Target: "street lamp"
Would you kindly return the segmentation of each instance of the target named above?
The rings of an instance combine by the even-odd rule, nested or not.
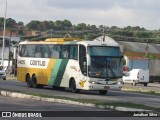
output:
[[[3,40],[2,53],[2,65],[4,68],[4,53],[5,39],[5,34],[6,24],[6,20],[7,6],[7,1],[6,3],[5,14],[4,21],[4,25],[3,36]]]

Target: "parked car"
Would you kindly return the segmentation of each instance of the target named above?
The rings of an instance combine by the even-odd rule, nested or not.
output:
[[[6,73],[4,69],[2,68],[4,67],[0,67],[0,78],[4,80],[6,80]]]
[[[124,74],[123,79],[123,83],[130,83],[135,86],[137,84],[144,84],[144,86],[148,86],[147,85],[149,82],[149,70],[148,69],[142,70],[144,69],[132,69],[132,70]]]

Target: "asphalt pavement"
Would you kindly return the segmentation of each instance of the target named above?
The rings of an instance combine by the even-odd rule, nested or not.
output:
[[[11,80],[7,80],[5,81],[1,80],[0,83],[0,87],[1,89],[5,89],[9,90],[25,92],[30,93],[47,95],[52,96],[58,96],[72,98],[79,99],[83,99],[96,100],[108,102],[126,102],[138,104],[142,104],[148,106],[160,108],[160,96],[148,95],[144,94],[134,93],[118,91],[112,91],[110,90],[107,95],[103,96],[101,94],[100,96],[98,92],[94,91],[80,91],[80,93],[79,94],[73,93],[68,89],[64,90],[56,90],[51,88],[53,87],[46,87],[42,89],[28,88],[26,85],[26,83],[19,82]]]

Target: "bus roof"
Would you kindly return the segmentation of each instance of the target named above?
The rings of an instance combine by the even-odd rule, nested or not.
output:
[[[91,41],[81,40],[83,39],[77,38],[49,38],[43,41],[23,41],[18,44],[81,44],[87,46],[112,46],[119,47],[119,45],[112,42],[102,41],[95,40]]]
[[[82,41],[78,42],[78,44],[82,44],[86,46],[112,46],[119,47],[119,45],[118,44],[110,43],[103,41],[105,42],[101,41],[97,41],[93,40],[95,41]]]
[[[77,42],[83,40],[79,38],[49,38],[43,41],[30,41],[28,40],[20,42],[19,44],[45,44],[43,43],[48,44],[64,44],[66,42]]]
[[[78,38],[48,38],[50,39],[46,39],[45,42],[61,42],[74,41],[80,41],[82,39]]]

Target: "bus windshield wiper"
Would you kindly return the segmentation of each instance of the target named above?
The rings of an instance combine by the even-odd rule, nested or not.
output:
[[[111,73],[115,78],[116,76],[112,68],[108,65],[107,67],[108,67],[111,72]]]

